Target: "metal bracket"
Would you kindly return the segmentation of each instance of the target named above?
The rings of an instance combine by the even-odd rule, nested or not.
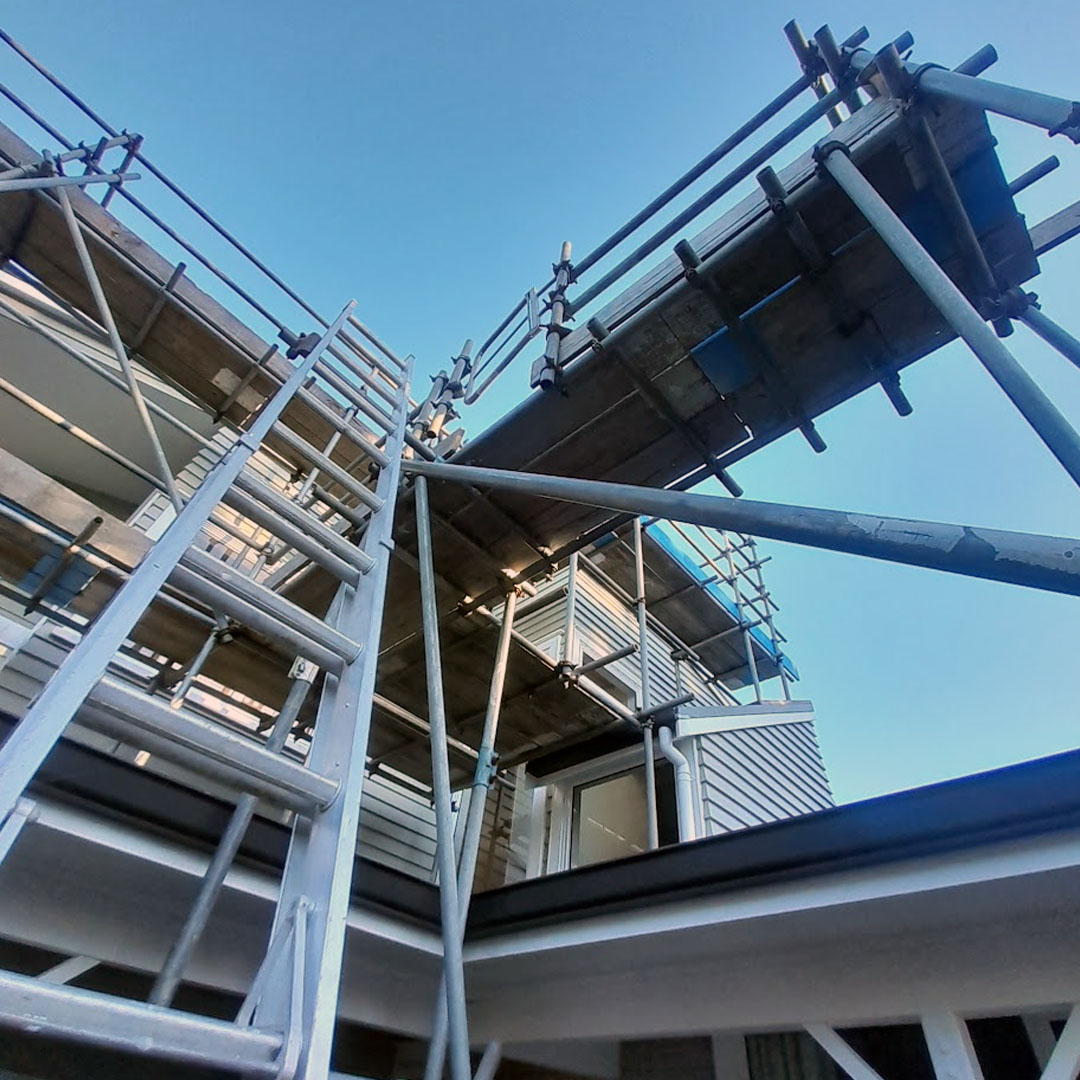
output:
[[[526,301],[529,333],[532,335],[538,332],[540,328],[540,317],[538,295],[535,288],[530,288],[526,294]]]
[[[313,683],[318,674],[320,669],[314,662],[302,657],[297,656],[293,662],[288,674],[289,680],[303,680],[310,683]]]

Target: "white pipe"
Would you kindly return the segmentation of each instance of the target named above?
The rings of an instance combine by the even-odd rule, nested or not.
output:
[[[659,744],[661,751],[667,760],[671,762],[675,769],[676,795],[680,842],[697,840],[696,831],[692,780],[689,760],[674,744],[671,728],[667,726],[661,726],[658,730]]]

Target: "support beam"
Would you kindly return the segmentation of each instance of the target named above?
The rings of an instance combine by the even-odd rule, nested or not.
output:
[[[627,512],[726,529],[777,540],[1072,595],[1080,595],[1080,540],[768,503],[598,481],[431,462],[403,462],[403,469],[428,477]]]
[[[961,1017],[945,1010],[936,1010],[924,1014],[920,1019],[937,1080],[984,1080],[984,1076],[976,1055],[966,1023]]]
[[[850,159],[845,147],[837,143],[820,146],[818,155],[828,173],[833,177],[960,337],[964,339],[983,365],[1077,484],[1080,485],[1080,437],[1043,391],[1020,365],[962,293]]]
[[[805,1029],[815,1041],[844,1072],[852,1080],[882,1080],[880,1074],[866,1063],[832,1027],[824,1024],[806,1024]]]
[[[65,985],[98,965],[99,961],[91,957],[77,955],[66,958],[36,977],[41,981],[55,985]]]
[[[1057,1040],[1048,1016],[1041,1014],[1025,1014],[1020,1017],[1040,1069],[1045,1069],[1054,1050]]]
[[[457,933],[463,946],[488,795],[495,773],[495,743],[501,711],[519,591],[515,589],[508,593],[504,607],[494,662],[487,706],[467,813],[457,881],[458,905]],[[447,1047],[448,1019],[445,976],[438,990],[436,1011],[425,1070],[425,1080],[438,1080],[443,1074]],[[496,1050],[495,1067],[499,1061]]]
[[[712,1080],[751,1080],[747,1055],[745,1038],[742,1034],[726,1033],[718,1033],[711,1036],[712,1066]]]
[[[1076,1080],[1080,1073],[1080,1005],[1074,1005],[1065,1026],[1052,1051],[1041,1076],[1041,1080]]]
[[[1075,365],[1080,368],[1080,341],[1048,317],[1038,308],[1030,304],[1018,318],[1040,337]]]
[[[440,906],[443,949],[443,975],[447,997],[448,1041],[452,1080],[471,1080],[471,1071],[454,847],[446,721],[443,687],[436,585],[431,538],[431,524],[426,480],[420,476],[415,487],[415,501],[427,683],[429,724],[431,728],[432,784],[436,816]]]
[[[1035,225],[1029,231],[1031,240],[1036,256],[1041,257],[1056,247],[1080,234],[1080,199]]]

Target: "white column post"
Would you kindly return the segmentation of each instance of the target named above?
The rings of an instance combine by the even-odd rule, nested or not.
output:
[[[965,1020],[953,1013],[943,1009],[925,1013],[920,1019],[937,1080],[984,1080],[984,1076],[978,1061]]]

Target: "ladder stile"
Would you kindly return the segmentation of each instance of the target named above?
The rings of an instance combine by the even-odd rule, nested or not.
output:
[[[0,829],[4,853],[36,811],[22,793],[71,719],[204,780],[230,788],[239,796],[236,809],[147,1005],[129,1006],[117,997],[31,992],[20,979],[0,977],[0,1025],[22,1029],[32,1024],[85,1044],[118,1045],[155,1025],[163,1035],[140,1044],[149,1057],[212,1064],[253,1074],[326,1077],[329,1064],[372,707],[376,663],[408,411],[409,362],[400,379],[386,381],[382,396],[394,402],[392,424],[382,450],[369,443],[361,431],[336,422],[325,451],[319,451],[282,422],[283,411],[294,396],[314,397],[309,382],[352,308],[351,302],[254,416],[250,427],[216,460],[175,518],[134,569],[114,568],[121,587],[54,672],[0,752],[0,808],[8,812]],[[266,957],[235,1023],[189,1021],[168,1007],[225,882],[257,805],[262,801],[293,814],[293,833]],[[223,714],[206,713],[203,670],[215,649],[244,631],[253,632],[296,658],[292,689],[268,736],[232,727]],[[142,614],[159,599],[204,619],[199,605],[210,607],[214,630],[177,674],[141,685],[119,657]],[[274,563],[288,555],[281,566],[318,564],[340,582],[337,598],[323,619],[276,592]],[[298,762],[292,736],[317,668],[323,669],[322,690],[307,762]],[[268,479],[282,474],[271,453],[247,469],[269,439],[288,443],[312,469],[302,484]],[[374,488],[329,458],[334,445],[346,431],[374,474]],[[76,553],[98,571],[112,565],[82,547]],[[353,508],[315,483],[316,476],[361,505]],[[98,1033],[87,1019],[97,1012],[107,1027]],[[179,678],[184,692],[167,695]]]
[[[304,1012],[300,1021],[306,1037],[296,1077],[309,1080],[327,1076],[333,1036],[359,819],[379,643],[401,461],[405,448],[410,363],[405,372],[387,450],[392,464],[381,471],[376,490],[381,506],[372,513],[364,538],[364,551],[375,563],[356,588],[341,584],[330,617],[338,631],[365,645],[364,651],[338,675],[328,673],[315,724],[308,768],[340,784],[339,796],[328,807],[312,817],[299,819],[294,826],[271,939],[288,931],[288,912],[301,900],[311,901],[302,967]],[[288,1022],[292,994],[285,980],[268,980],[253,1008],[253,1021],[259,1028],[280,1029]]]
[[[192,543],[209,516],[282,413],[355,304],[349,302],[309,355],[301,360],[278,392],[269,400],[248,431],[220,459],[159,540],[94,622],[92,632],[86,633],[42,691],[0,751],[0,815],[6,818],[83,700],[104,673],[110,661]]]

